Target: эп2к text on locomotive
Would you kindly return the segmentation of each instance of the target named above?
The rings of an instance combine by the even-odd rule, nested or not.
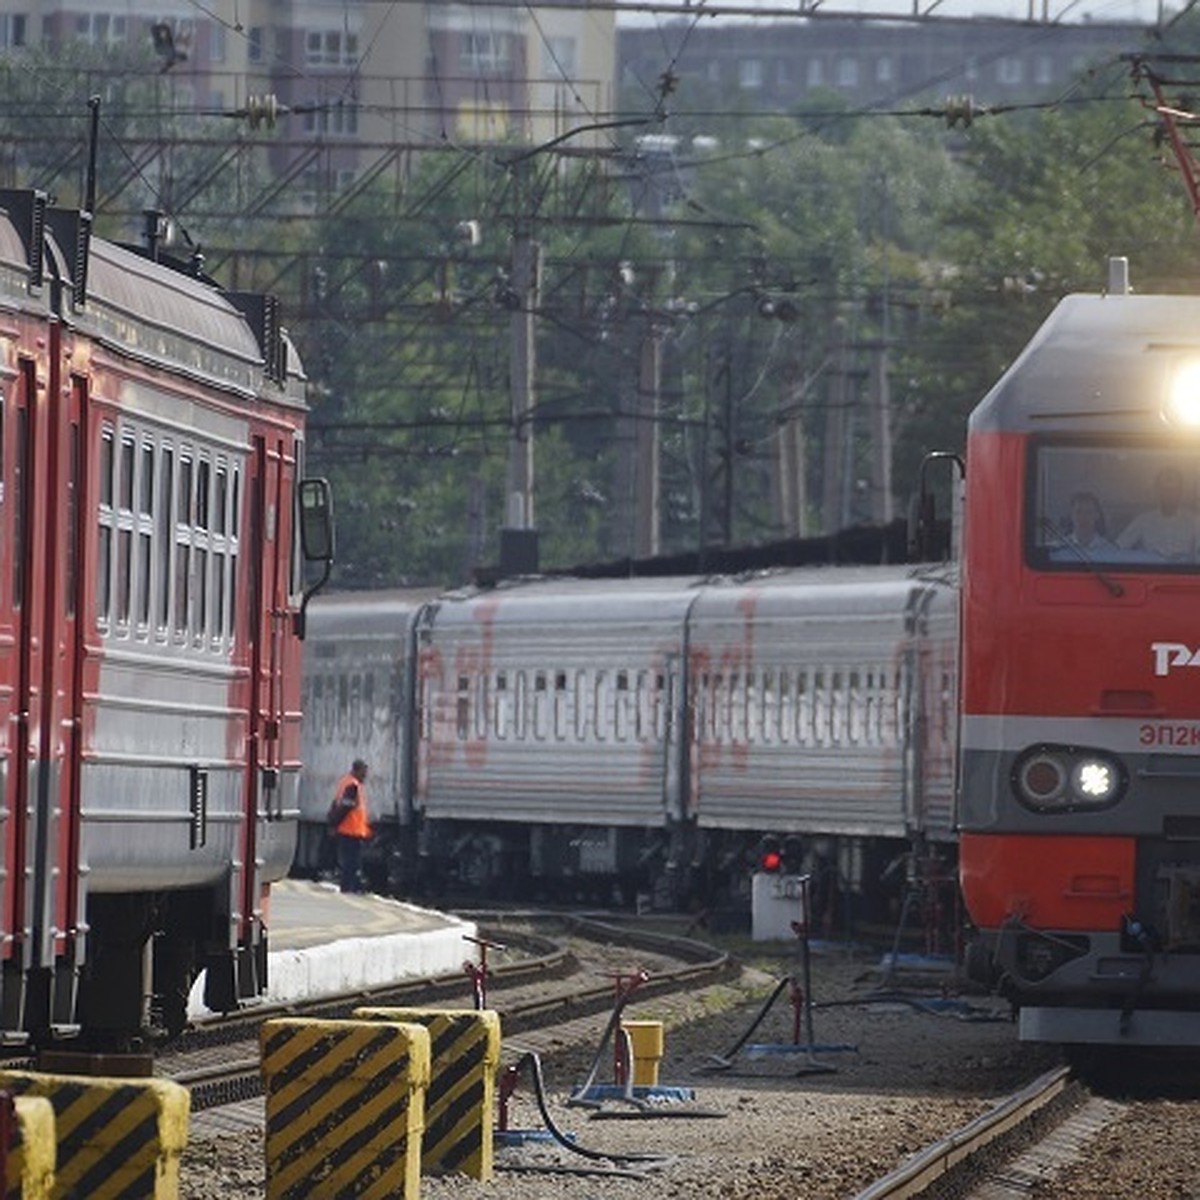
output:
[[[876,904],[883,868],[918,844],[952,866],[952,800],[958,593],[946,567],[800,568],[736,578],[532,580],[439,595],[386,592],[320,597],[311,609],[306,657],[299,869],[319,869],[328,796],[346,763],[358,755],[371,760],[376,865],[407,893],[632,901],[641,895],[662,906],[744,901],[756,847],[764,834],[800,844],[805,866],[827,882],[822,916],[834,919],[835,891],[864,911]]]
[[[86,1032],[94,1043],[120,1047],[156,1028],[179,1029],[192,980],[203,967],[209,1006],[226,1010],[263,990],[266,958],[265,898],[269,884],[286,873],[294,846],[299,742],[299,613],[303,604],[296,494],[304,495],[301,524],[324,559],[331,543],[324,483],[297,480],[302,460],[304,408],[301,369],[268,297],[225,294],[203,279],[91,236],[87,214],[50,207],[37,192],[0,192],[0,787],[0,1036],[9,1041]]]

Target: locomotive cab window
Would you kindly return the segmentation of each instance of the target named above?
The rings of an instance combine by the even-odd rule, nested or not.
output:
[[[1056,571],[1119,570],[1190,572],[1200,571],[1200,454],[1176,444],[1154,443],[1135,445],[1099,442],[1067,443],[1042,441],[1031,445],[1029,465],[1029,499],[1026,529],[1027,559],[1033,568]]]

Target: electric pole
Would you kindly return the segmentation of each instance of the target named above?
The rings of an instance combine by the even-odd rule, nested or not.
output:
[[[500,567],[503,575],[536,574],[539,568],[537,532],[534,520],[534,468],[535,348],[536,314],[540,296],[541,246],[527,231],[518,230],[512,241],[510,288],[512,293],[510,384],[511,427],[505,527],[500,530]]]

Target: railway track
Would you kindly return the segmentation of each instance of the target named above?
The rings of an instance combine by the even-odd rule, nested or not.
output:
[[[1030,1194],[1035,1186],[1077,1155],[1083,1145],[1100,1127],[1119,1116],[1123,1108],[1117,1102],[1091,1098],[1067,1067],[1059,1067],[1038,1077],[959,1130],[934,1143],[858,1194],[855,1200],[944,1200],[1012,1200]]]
[[[544,933],[513,928],[513,919],[490,914],[473,914],[486,941],[520,949],[522,957],[487,969],[488,1006],[499,1012],[505,1033],[525,1033],[611,1009],[615,995],[614,979],[596,982],[614,951],[636,950],[652,967],[638,984],[638,996],[657,995],[721,978],[736,969],[728,954],[696,941],[608,923],[587,917],[522,915],[522,922],[561,929],[559,939],[570,939],[570,947]],[[257,1007],[252,1011],[202,1022],[156,1062],[156,1073],[189,1088],[195,1112],[249,1100],[261,1094],[258,1036],[264,1021],[279,1017],[347,1018],[358,1007],[470,1006],[471,1000],[465,974],[417,979],[374,989],[321,997],[309,1003]],[[608,948],[608,953],[585,971],[588,944]]]

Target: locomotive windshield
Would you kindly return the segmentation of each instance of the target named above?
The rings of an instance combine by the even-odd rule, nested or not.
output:
[[[1200,462],[1194,452],[1164,444],[1093,443],[1087,444],[1042,443],[1032,446],[1030,464],[1032,521],[1027,540],[1031,565],[1044,569],[1083,570],[1099,565],[1107,569],[1200,571]]]

